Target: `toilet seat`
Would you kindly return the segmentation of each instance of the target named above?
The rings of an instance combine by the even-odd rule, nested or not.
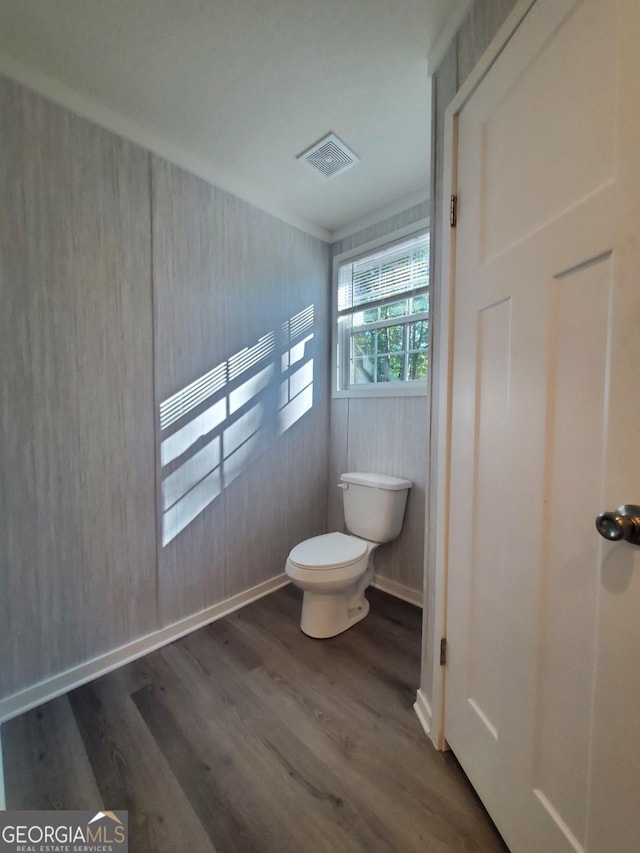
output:
[[[367,553],[368,545],[366,541],[353,536],[335,532],[314,537],[304,541],[293,548],[289,556],[289,562],[300,569],[315,570],[327,570],[346,567],[358,562]]]

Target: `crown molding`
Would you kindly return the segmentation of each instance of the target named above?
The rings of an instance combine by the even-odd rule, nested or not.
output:
[[[330,233],[330,241],[334,243],[346,237],[350,236],[379,223],[390,217],[429,200],[429,195],[426,189],[415,192],[382,207],[368,215],[336,230]]]
[[[330,241],[331,233],[304,218],[270,205],[267,200],[257,197],[250,190],[231,175],[221,173],[212,163],[184,147],[171,142],[147,129],[133,120],[101,104],[97,101],[69,87],[50,76],[36,70],[5,53],[0,51],[0,74],[30,89],[76,114],[159,156],[282,221],[326,242]]]

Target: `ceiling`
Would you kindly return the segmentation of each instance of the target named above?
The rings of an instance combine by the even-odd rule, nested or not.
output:
[[[325,238],[383,208],[411,197],[428,197],[430,94],[428,67],[469,6],[468,0],[0,0],[0,71],[169,158],[244,199]],[[357,166],[326,180],[295,158],[331,130],[361,158]]]

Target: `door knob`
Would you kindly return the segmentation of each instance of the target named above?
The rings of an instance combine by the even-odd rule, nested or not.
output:
[[[597,529],[601,536],[610,541],[616,541],[625,540],[633,544],[640,545],[640,505],[623,505],[613,512],[605,512],[598,515],[595,523]]]

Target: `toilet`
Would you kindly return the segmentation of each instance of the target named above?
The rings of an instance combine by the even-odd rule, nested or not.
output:
[[[373,577],[372,553],[379,545],[394,540],[401,532],[408,491],[413,484],[410,480],[377,473],[344,473],[340,478],[339,488],[343,491],[345,522],[348,533],[333,532],[307,539],[293,548],[287,560],[285,572],[294,584],[303,590],[301,630],[311,638],[328,638],[341,633],[365,617],[369,611],[369,604],[364,594]]]

